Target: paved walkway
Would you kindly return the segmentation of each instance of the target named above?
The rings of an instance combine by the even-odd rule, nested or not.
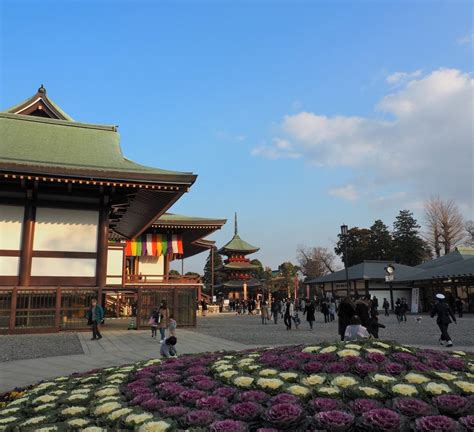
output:
[[[99,341],[90,341],[90,332],[78,333],[84,354],[70,355],[9,361],[0,363],[0,393],[18,387],[23,387],[37,382],[76,372],[84,372],[96,368],[115,366],[143,360],[147,360],[158,357],[160,346],[159,341],[151,338],[149,331],[103,330],[103,338]],[[242,350],[251,346],[183,329],[178,331],[178,352],[182,354],[222,350]]]

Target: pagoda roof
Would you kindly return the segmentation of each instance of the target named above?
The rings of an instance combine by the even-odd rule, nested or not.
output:
[[[165,213],[154,221],[152,225],[156,226],[171,227],[195,228],[204,227],[213,227],[220,228],[228,221],[225,219],[219,219],[199,217],[183,215],[171,213]]]
[[[248,284],[247,285],[247,288],[254,288],[262,286],[262,283],[256,279],[252,279],[245,281],[241,281],[231,280],[226,282],[221,285],[221,287],[228,288],[228,289],[243,288],[244,283]]]
[[[223,268],[230,270],[255,270],[259,268],[259,266],[251,264],[252,263],[235,262],[231,262],[227,264],[223,264]]]
[[[254,246],[241,239],[238,234],[237,213],[235,213],[234,228],[234,237],[217,252],[226,256],[229,253],[242,253],[246,255],[252,253],[257,252],[260,248]]]

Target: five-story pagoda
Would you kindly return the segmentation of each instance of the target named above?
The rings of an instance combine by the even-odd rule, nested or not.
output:
[[[242,299],[246,300],[248,296],[252,297],[256,297],[256,290],[262,286],[261,282],[254,278],[254,273],[259,267],[252,264],[246,256],[256,252],[260,249],[252,245],[241,239],[238,234],[237,217],[235,213],[235,226],[233,238],[218,251],[218,253],[227,257],[224,261],[223,265],[223,269],[225,273],[225,281],[222,286],[225,297],[232,299]]]

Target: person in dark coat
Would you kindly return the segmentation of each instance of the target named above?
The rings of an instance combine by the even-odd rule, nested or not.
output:
[[[402,298],[402,300],[400,306],[400,321],[408,322],[407,321],[406,313],[408,312],[408,305],[405,298]]]
[[[369,325],[367,329],[370,335],[377,339],[379,338],[379,328],[385,328],[386,326],[378,322],[378,313],[373,313],[369,321]]]
[[[103,321],[104,317],[104,311],[101,305],[98,304],[97,299],[91,299],[91,306],[87,314],[88,324],[92,326],[92,334],[93,336],[91,340],[95,340],[102,339],[98,326]]]
[[[355,310],[355,314],[359,317],[361,321],[361,325],[366,328],[368,328],[370,315],[369,314],[369,308],[368,303],[365,299],[361,299],[356,302]]]
[[[315,309],[316,309],[313,301],[308,300],[305,305],[305,308],[303,314],[307,315],[306,316],[306,319],[309,324],[311,331],[313,328],[313,324],[315,320]]]
[[[459,318],[462,318],[463,314],[463,302],[461,298],[459,297],[457,297],[455,301],[455,305],[457,313]]]
[[[274,324],[277,324],[279,315],[281,310],[280,305],[280,300],[278,299],[273,299],[272,303],[271,304],[271,311],[273,318]]]
[[[330,321],[329,310],[329,306],[327,302],[328,301],[323,301],[321,305],[321,312],[323,313],[324,317],[325,323],[327,323]]]
[[[438,303],[434,305],[434,306],[431,312],[431,317],[433,318],[437,315],[437,323],[439,328],[441,332],[441,336],[439,340],[442,346],[445,342],[447,347],[451,347],[453,344],[452,340],[448,333],[448,327],[451,322],[455,322],[456,324],[456,319],[451,309],[445,300],[445,296],[439,293],[435,295],[438,300]]]
[[[383,303],[383,308],[385,311],[385,316],[389,316],[389,313],[390,305],[387,299],[385,297]]]
[[[338,332],[341,338],[341,341],[344,341],[344,336],[346,331],[346,327],[351,324],[352,319],[355,314],[355,308],[353,303],[350,297],[346,297],[341,303],[339,307],[338,314]]]

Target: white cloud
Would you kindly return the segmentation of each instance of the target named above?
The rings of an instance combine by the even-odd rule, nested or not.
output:
[[[300,154],[313,165],[327,167],[349,167],[357,179],[357,190],[361,190],[365,183],[372,197],[381,195],[385,187],[396,185],[398,189],[407,191],[413,201],[435,194],[456,200],[473,208],[473,180],[474,164],[473,155],[474,137],[472,124],[473,114],[473,94],[474,82],[470,75],[454,69],[439,69],[417,79],[411,79],[395,91],[380,100],[374,110],[386,116],[384,120],[375,117],[337,116],[333,117],[307,112],[285,116],[281,125],[282,135],[291,145],[291,153]],[[280,157],[285,157],[285,153],[275,145],[266,147],[266,153],[278,152]]]
[[[457,42],[458,45],[469,45],[474,46],[474,31],[471,31],[471,32],[462,37],[458,38],[456,42]]]
[[[359,195],[352,184],[347,184],[347,185],[339,187],[332,188],[328,190],[328,194],[332,196],[338,197],[349,201],[354,201],[358,199]]]
[[[277,159],[286,158],[295,159],[300,157],[302,155],[299,153],[294,151],[291,143],[287,140],[279,138],[275,138],[273,141],[273,145],[261,145],[254,148],[251,152],[251,156],[261,156],[265,158],[274,160]]]
[[[411,72],[396,72],[390,75],[386,78],[387,83],[392,84],[398,83],[411,79],[421,76],[422,72],[422,70],[416,70],[416,71],[409,73]]]

